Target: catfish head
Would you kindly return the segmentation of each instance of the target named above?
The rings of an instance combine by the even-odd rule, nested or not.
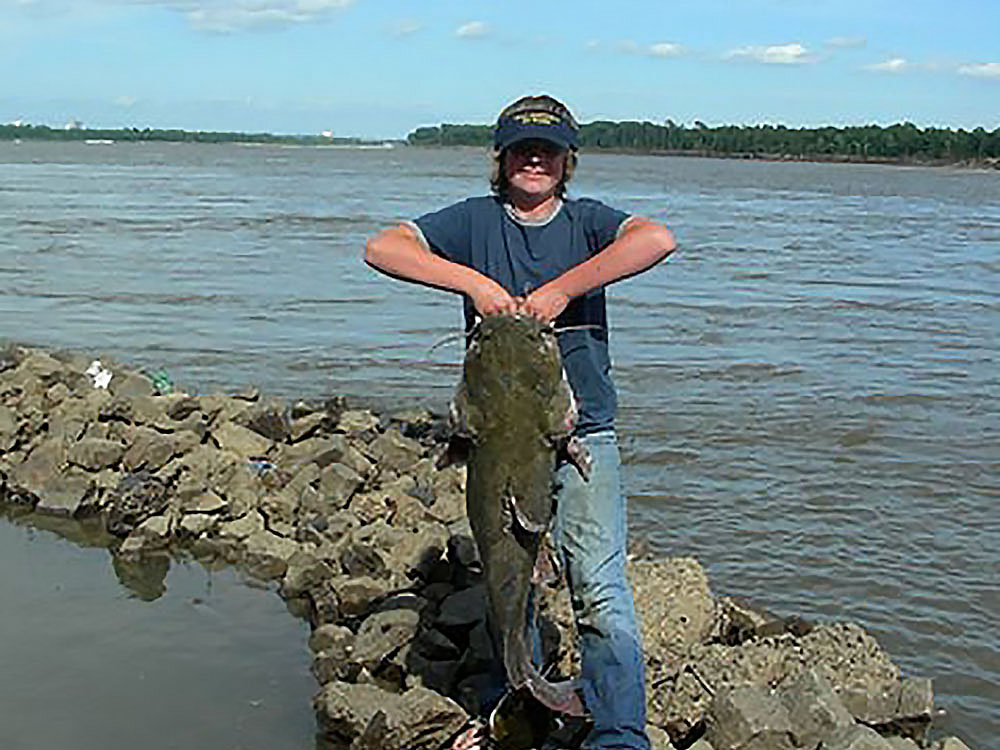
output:
[[[497,432],[509,432],[513,427],[518,434],[530,430],[553,441],[570,435],[576,416],[572,394],[564,375],[556,334],[551,326],[529,317],[509,316],[492,316],[481,320],[472,334],[464,363],[463,377],[456,400],[459,431],[475,441]]]

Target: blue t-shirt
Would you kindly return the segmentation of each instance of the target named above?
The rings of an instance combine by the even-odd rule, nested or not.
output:
[[[615,240],[628,215],[593,199],[566,199],[551,219],[539,224],[527,224],[515,220],[497,197],[485,196],[466,200],[418,218],[414,223],[432,251],[451,261],[471,267],[498,282],[513,296],[524,296],[596,254]],[[567,376],[578,402],[579,414],[577,433],[586,434],[613,427],[617,408],[617,397],[610,375],[607,320],[604,288],[599,288],[571,301],[555,322],[556,328],[587,325],[597,327],[558,333],[558,339]],[[464,307],[467,330],[473,326],[475,308],[467,296]]]

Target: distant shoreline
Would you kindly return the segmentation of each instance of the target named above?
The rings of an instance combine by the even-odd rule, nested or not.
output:
[[[913,167],[945,167],[967,169],[1000,170],[1000,158],[987,158],[980,160],[953,160],[941,159],[937,160],[913,158],[861,157],[816,154],[810,155],[746,153],[728,153],[691,150],[643,150],[620,148],[594,147],[581,148],[583,154],[601,154],[635,156],[702,158],[745,161],[817,163]],[[403,144],[413,148],[424,149],[464,149],[481,150],[487,147],[477,145]]]
[[[915,166],[949,166],[991,169],[1000,168],[1000,127],[990,133],[980,126],[973,130],[938,128],[920,128],[908,122],[884,127],[875,125],[809,128],[788,128],[782,125],[724,126],[709,127],[698,120],[690,127],[667,120],[663,123],[625,121],[621,122],[599,121],[581,124],[577,138],[582,151],[776,161],[801,161],[831,163],[860,163]],[[492,139],[491,125],[445,124],[417,128],[406,137],[409,145],[444,146],[460,145],[488,147]]]
[[[489,126],[444,126],[417,129],[405,139],[375,139],[326,135],[281,135],[262,133],[123,128],[116,129],[54,128],[43,126],[9,124],[0,126],[0,142],[48,141],[102,145],[155,142],[211,144],[266,145],[339,148],[388,148],[399,146],[422,148],[489,148]],[[723,146],[712,148],[666,148],[588,143],[587,130],[597,125],[616,125],[596,123],[583,126],[581,148],[587,153],[684,157],[776,162],[798,162],[927,167],[947,167],[1000,171],[1000,154],[993,155],[992,140],[1000,141],[1000,130],[981,134],[990,140],[990,148],[982,156],[951,158],[919,153],[896,155],[803,151],[736,150]],[[737,128],[695,129],[673,128],[674,137],[719,137],[718,132],[737,130],[751,138],[763,133],[773,134],[774,128]],[[814,136],[819,130],[780,130],[782,134]],[[931,135],[979,135],[956,131],[934,130]],[[866,128],[878,137],[893,129]],[[645,123],[653,132],[671,129]]]
[[[8,124],[0,126],[0,141],[39,141],[78,142],[93,145],[108,145],[116,143],[168,142],[210,144],[230,143],[259,145],[348,146],[383,147],[387,144],[400,145],[404,141],[397,139],[372,139],[357,137],[339,137],[331,135],[280,135],[268,133],[251,133],[216,131],[192,131],[177,129],[141,129],[136,128],[96,129],[79,127],[53,128],[46,126]]]
[[[932,167],[945,167],[979,169],[988,170],[993,169],[1000,170],[1000,158],[987,158],[980,160],[923,159],[910,157],[860,157],[844,155],[836,155],[815,154],[799,155],[794,154],[730,153],[671,150],[632,151],[625,149],[600,149],[588,149],[589,152],[696,158],[709,158],[733,160],[776,162],[826,163],[835,164],[863,164],[887,166]]]

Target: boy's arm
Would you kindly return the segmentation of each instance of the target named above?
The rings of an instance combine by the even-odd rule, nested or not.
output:
[[[403,224],[382,231],[367,241],[364,261],[377,270],[396,278],[468,295],[481,315],[514,314],[517,310],[517,303],[502,286],[472,268],[446,259],[432,252],[412,228]]]
[[[651,268],[670,254],[677,247],[673,233],[664,225],[639,217],[632,217],[625,225],[619,237],[594,256],[570,269],[560,276],[531,293],[523,303],[520,310],[543,320],[552,321],[561,313],[571,300],[599,287],[630,277]]]

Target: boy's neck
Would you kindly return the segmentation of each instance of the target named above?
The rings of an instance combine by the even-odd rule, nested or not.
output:
[[[509,198],[509,204],[515,216],[522,220],[535,222],[542,221],[552,216],[562,203],[561,199],[558,195],[554,194],[538,198],[531,196],[512,194]]]

